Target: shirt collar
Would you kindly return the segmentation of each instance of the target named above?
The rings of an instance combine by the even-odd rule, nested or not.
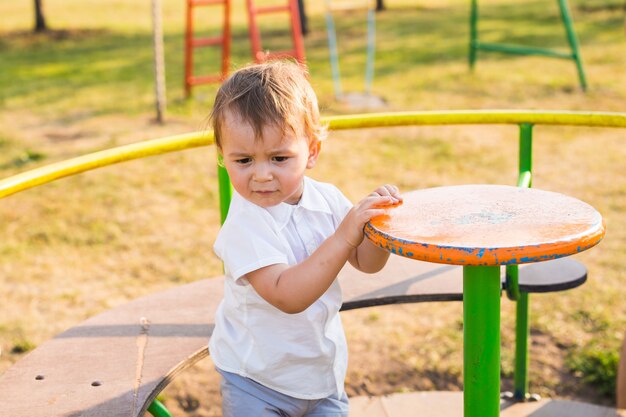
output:
[[[285,203],[281,203],[275,206],[270,207],[266,209],[276,222],[280,228],[284,227],[289,221],[294,212],[299,208],[309,211],[326,213],[327,214],[333,214],[328,203],[321,193],[310,178],[304,176],[303,181],[303,193],[300,200],[297,205],[292,205]]]
[[[317,211],[322,212],[328,214],[333,214],[328,203],[319,189],[315,186],[314,181],[307,177],[304,177],[303,182],[304,180],[303,193],[300,202],[296,205],[308,210],[313,211]]]

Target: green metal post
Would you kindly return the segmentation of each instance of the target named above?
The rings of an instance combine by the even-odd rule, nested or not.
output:
[[[583,91],[586,91],[587,87],[586,79],[579,50],[578,41],[573,25],[573,20],[572,20],[568,5],[567,0],[558,0],[562,20],[564,24],[568,40],[572,53],[572,59],[576,62],[580,85]]]
[[[529,294],[521,292],[517,300],[516,309],[516,339],[515,360],[514,383],[514,399],[517,401],[525,401],[528,391],[528,377],[529,353],[528,349],[529,343]]]
[[[475,48],[480,50],[521,55],[533,55],[565,59],[574,59],[572,54],[546,48],[508,44],[488,43],[480,42],[475,45]]]
[[[520,131],[519,138],[519,172],[518,186],[525,187],[532,187],[532,182],[524,183],[519,183],[522,179],[522,176],[527,172],[532,172],[532,144],[533,124],[529,123],[520,123],[519,126]]]
[[[159,400],[155,399],[152,403],[147,410],[152,416],[157,417],[173,417],[172,415],[167,409]]]
[[[225,222],[228,212],[230,204],[232,197],[233,189],[232,184],[230,181],[228,173],[223,164],[223,161],[221,155],[218,158],[218,175],[219,195],[220,205],[221,225]]]
[[[529,356],[528,352],[529,340],[529,294],[520,292],[518,284],[519,283],[518,266],[507,266],[507,295],[512,299],[516,300],[516,327],[515,358],[514,381],[514,398],[518,401],[525,401],[528,390],[528,372]],[[528,123],[523,123],[519,125],[520,130],[519,141],[519,166],[518,187],[530,188],[532,184],[532,141],[533,125]]]
[[[520,295],[519,284],[519,269],[518,265],[506,265],[506,290],[507,296],[510,300],[514,301],[518,300]]]
[[[532,133],[533,125],[528,123],[521,123],[520,125],[518,166],[519,170],[517,187],[529,188],[532,183],[532,176],[531,172],[532,166]],[[520,292],[519,288],[518,269],[518,265],[509,265],[506,267],[507,297],[513,301],[518,301]]]
[[[470,19],[469,65],[471,70],[474,68],[477,57],[477,51],[480,50],[523,55],[536,55],[556,58],[573,59],[576,65],[580,84],[583,91],[586,91],[587,85],[579,49],[578,40],[574,28],[567,0],[557,0],[559,5],[561,19],[565,29],[571,52],[567,53],[562,52],[548,48],[515,45],[496,43],[491,43],[479,42],[478,37],[478,24],[479,16],[477,0],[471,0]]]
[[[478,11],[477,0],[471,0],[470,21],[470,33],[469,56],[469,63],[470,69],[474,69],[476,59],[478,38]]]
[[[463,266],[464,310],[464,417],[499,417],[500,403],[500,295],[501,287],[499,266]]]
[[[232,186],[227,172],[220,159],[218,163],[218,174],[219,192],[220,206],[221,220],[221,224],[223,224],[226,218],[232,197]]]

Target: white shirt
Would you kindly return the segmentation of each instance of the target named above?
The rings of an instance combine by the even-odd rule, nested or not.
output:
[[[250,378],[276,391],[299,399],[316,399],[342,393],[347,366],[347,346],[339,312],[342,301],[340,286],[336,279],[324,294],[301,314],[286,314],[264,300],[247,281],[245,274],[272,264],[295,265],[311,255],[325,239],[333,233],[352,206],[345,196],[333,185],[318,182],[305,177],[302,198],[297,205],[281,204],[268,208],[262,208],[234,193],[227,218],[217,237],[214,250],[223,261],[226,275],[224,297],[217,310],[215,328],[209,343],[209,350],[215,365],[222,370]]]

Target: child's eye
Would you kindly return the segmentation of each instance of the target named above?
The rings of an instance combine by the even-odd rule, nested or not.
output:
[[[235,159],[235,163],[243,165],[247,164],[251,162],[251,158],[241,158],[236,160]]]
[[[286,156],[276,156],[272,159],[276,162],[283,162],[288,160],[290,158]]]

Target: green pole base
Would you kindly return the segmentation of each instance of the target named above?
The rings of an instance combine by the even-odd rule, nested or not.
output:
[[[500,266],[464,266],[464,406],[464,417],[498,417],[500,410],[500,299],[501,293]]]

